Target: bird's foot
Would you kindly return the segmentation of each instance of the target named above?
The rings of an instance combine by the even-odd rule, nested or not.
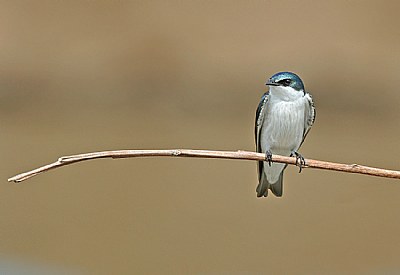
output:
[[[270,167],[272,163],[272,152],[269,150],[267,150],[265,154],[265,161],[267,161],[269,165]]]
[[[299,168],[299,173],[301,173],[302,169],[306,164],[304,157],[299,153],[295,151],[294,150],[291,154],[292,157],[296,156],[296,163],[295,161],[296,166],[300,167]]]

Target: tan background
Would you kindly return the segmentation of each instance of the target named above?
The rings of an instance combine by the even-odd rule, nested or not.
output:
[[[155,159],[98,160],[66,167],[40,176],[20,185],[8,184],[5,179],[18,173],[50,162],[63,155],[109,149],[178,148],[254,150],[253,126],[255,109],[263,92],[266,79],[277,71],[290,70],[299,74],[314,97],[317,108],[317,121],[300,152],[307,157],[318,159],[399,169],[400,23],[398,1],[336,1],[55,1],[5,1],[0,3],[0,144],[1,154],[0,229],[0,272],[11,274],[25,268],[26,272],[79,274],[396,274],[400,271],[400,181],[316,170],[305,170],[300,176],[292,166],[286,170],[284,198],[257,199],[255,195],[257,180],[255,163],[242,161],[161,158]]]

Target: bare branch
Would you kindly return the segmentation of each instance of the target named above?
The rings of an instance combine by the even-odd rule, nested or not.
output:
[[[256,161],[265,160],[265,156],[263,153],[259,153],[246,151],[216,151],[202,150],[180,149],[173,149],[171,150],[129,150],[107,151],[82,154],[61,157],[55,162],[15,176],[8,179],[9,182],[14,182],[18,183],[45,172],[62,166],[84,161],[101,158],[122,158],[145,157],[183,157],[206,158],[234,159],[243,160],[251,160]],[[306,166],[303,168],[313,168],[338,171],[350,173],[355,173],[381,177],[393,178],[400,179],[400,171],[388,170],[364,166],[356,164],[344,164],[321,161],[309,159],[306,159]],[[296,158],[277,155],[273,155],[272,158],[273,162],[284,163],[296,165]]]

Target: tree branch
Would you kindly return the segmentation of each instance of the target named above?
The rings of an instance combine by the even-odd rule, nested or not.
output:
[[[88,153],[61,157],[55,162],[15,176],[8,179],[8,181],[18,183],[40,174],[59,167],[83,161],[102,158],[111,158],[115,159],[120,158],[147,157],[183,157],[206,158],[233,159],[258,161],[265,160],[265,155],[266,154],[246,151],[216,151],[202,150],[180,149],[174,149],[170,150],[129,150],[107,151]],[[354,164],[344,164],[307,159],[306,160],[306,165],[302,168],[313,168],[338,171],[350,173],[355,173],[381,177],[393,178],[400,179],[400,171],[389,170],[370,167]],[[277,155],[273,155],[272,158],[273,162],[284,163],[294,165],[296,165],[296,158]]]

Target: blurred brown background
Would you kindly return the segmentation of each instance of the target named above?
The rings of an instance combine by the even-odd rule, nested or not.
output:
[[[94,161],[66,167],[39,176],[19,185],[6,183],[8,177],[53,161],[63,155],[102,150],[123,149],[192,148],[201,149],[254,150],[253,126],[255,109],[263,92],[266,79],[278,71],[289,70],[299,74],[314,97],[317,108],[316,123],[301,150],[304,156],[310,158],[399,169],[400,35],[399,5],[397,1],[4,1],[0,3],[0,137],[1,141],[0,244],[0,274],[365,274],[398,274],[400,270],[400,183],[395,180],[316,170],[306,170],[299,175],[296,168],[290,167],[286,170],[284,198],[256,199],[255,188],[257,184],[256,163],[248,161],[157,158]]]

